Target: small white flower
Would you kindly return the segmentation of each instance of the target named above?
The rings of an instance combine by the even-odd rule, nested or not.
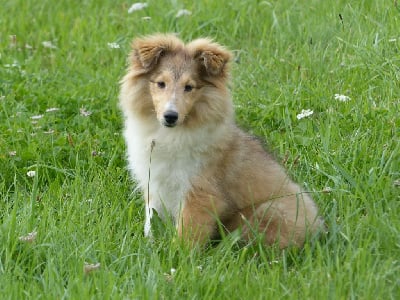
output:
[[[396,38],[392,38],[392,39],[387,40],[390,42],[396,42],[398,40]]]
[[[20,236],[18,239],[23,242],[31,243],[34,242],[37,236],[37,232],[35,231],[29,233],[25,236]]]
[[[9,156],[16,156],[17,152],[15,151],[10,151],[9,154]]]
[[[36,175],[36,171],[28,171],[27,174],[28,177],[35,177]]]
[[[300,114],[297,114],[297,119],[299,119],[299,120],[303,118],[311,116],[314,113],[313,110],[308,109],[304,110],[303,108]]]
[[[170,273],[172,276],[176,273],[176,269],[175,268],[171,268]]]
[[[51,112],[59,111],[59,108],[52,107],[54,108],[50,108],[46,109],[47,114],[48,113]]]
[[[142,17],[141,19],[147,21],[151,20],[151,17],[149,16],[144,16],[146,17]]]
[[[91,115],[92,113],[91,111],[87,111],[85,108],[81,108],[80,110],[80,114],[85,117],[87,117]]]
[[[112,49],[119,49],[120,47],[120,45],[118,43],[114,42],[110,43],[107,43],[109,48]]]
[[[86,262],[84,264],[83,270],[85,274],[91,273],[92,272],[100,268],[101,264],[99,263],[94,264],[90,264]]]
[[[30,118],[33,120],[38,120],[42,118],[44,116],[42,115],[35,115]]]
[[[334,99],[339,101],[342,102],[346,102],[348,101],[352,99],[348,96],[339,94],[335,94]]]
[[[148,5],[147,3],[143,3],[140,2],[132,4],[130,8],[129,7],[128,12],[129,14],[135,11],[141,10],[147,7]]]
[[[43,41],[42,43],[43,47],[51,49],[56,49],[57,47],[50,41]]]
[[[92,156],[96,157],[94,156],[100,156],[104,155],[104,152],[94,150],[91,152]]]
[[[19,62],[16,60],[14,60],[12,64],[5,64],[4,67],[8,68],[15,67],[13,68],[18,67],[19,67]]]
[[[179,17],[191,15],[192,13],[191,11],[184,9],[182,9],[178,11],[176,15],[176,18],[180,18]]]

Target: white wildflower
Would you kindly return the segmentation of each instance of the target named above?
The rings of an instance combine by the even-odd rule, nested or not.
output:
[[[51,107],[53,108],[50,108],[46,109],[46,111],[47,113],[52,112],[59,111],[59,108]]]
[[[128,12],[129,14],[135,11],[141,10],[147,7],[148,5],[147,3],[143,3],[140,2],[132,4],[130,8],[129,7]]]
[[[352,99],[348,96],[339,94],[335,94],[334,99],[339,101],[342,102],[346,102],[348,101]]]
[[[94,150],[91,152],[92,156],[96,157],[94,156],[100,156],[104,155],[104,152]]]
[[[28,171],[26,175],[29,177],[35,177],[36,175],[36,171],[31,171],[33,170],[29,171]]]
[[[392,38],[387,41],[391,42],[395,42],[398,40],[396,38]]]
[[[19,67],[19,62],[16,60],[14,60],[12,64],[5,64],[4,67],[8,68],[15,67]]]
[[[120,47],[120,45],[119,44],[115,42],[110,42],[112,43],[107,43],[108,47],[111,49],[119,49]]]
[[[176,15],[176,18],[180,18],[179,17],[191,15],[192,13],[191,11],[184,9],[182,9],[178,11]]]
[[[279,264],[279,261],[277,260],[273,260],[267,263],[270,265],[277,264]]]
[[[303,108],[300,114],[297,114],[297,119],[299,120],[303,118],[309,117],[310,116],[314,113],[313,110],[307,109],[305,111]]]
[[[44,115],[35,115],[30,118],[33,120],[38,120],[44,117],[42,116]]]
[[[87,117],[91,115],[92,113],[92,112],[85,109],[86,108],[81,108],[80,111],[81,116]]]
[[[141,19],[147,21],[151,20],[151,17],[149,16],[144,16],[146,17],[142,17]]]
[[[7,154],[9,154],[9,156],[16,156],[17,152],[14,150],[15,151],[11,151]]]
[[[18,239],[23,242],[31,243],[34,242],[37,236],[37,232],[35,231],[29,233],[25,236],[20,236]]]
[[[92,264],[90,264],[86,262],[84,264],[83,270],[85,274],[87,274],[92,272],[100,268],[100,263]]]
[[[43,41],[42,43],[43,47],[51,49],[56,49],[57,47],[50,41]]]
[[[164,273],[165,278],[168,282],[172,282],[174,278],[175,272],[176,274],[176,270],[175,268],[171,268],[170,271],[169,275],[168,273]]]

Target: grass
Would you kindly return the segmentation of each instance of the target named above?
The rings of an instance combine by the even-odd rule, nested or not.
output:
[[[0,9],[0,278],[0,295],[2,299],[160,299],[398,299],[400,295],[400,133],[400,4],[396,1],[192,1],[149,1],[146,9],[127,14],[131,1],[30,1],[14,0],[1,4]],[[239,247],[234,236],[229,236],[216,246],[204,251],[194,251],[175,241],[172,227],[166,225],[152,243],[143,237],[144,210],[140,195],[132,192],[132,183],[126,168],[121,116],[117,106],[118,82],[124,72],[131,39],[136,36],[155,32],[177,32],[184,40],[209,35],[235,52],[232,86],[238,123],[266,141],[278,158],[283,160],[291,175],[313,193],[329,228],[329,235],[324,239],[310,242],[301,250],[276,251],[257,244]],[[311,116],[299,120],[295,117],[304,109],[314,110]],[[18,240],[34,230],[38,234],[33,242]],[[87,275],[83,270],[85,263],[101,265]],[[192,15],[175,18],[178,9],[189,9]],[[352,99],[344,103],[334,99],[335,93],[348,96]],[[44,47],[43,41],[48,41],[57,48]],[[107,45],[116,42],[121,48],[113,49]],[[36,176],[28,178],[27,171],[36,171]],[[51,107],[59,110],[46,112]]]

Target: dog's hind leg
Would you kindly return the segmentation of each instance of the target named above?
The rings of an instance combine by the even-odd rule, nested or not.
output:
[[[265,244],[270,245],[276,244],[282,249],[291,246],[302,247],[308,234],[313,234],[324,228],[323,221],[317,215],[317,210],[311,198],[304,194],[298,194],[268,201],[249,208],[244,209],[239,212],[227,227],[240,227],[242,231],[242,237],[245,241],[250,242],[261,233],[264,239]]]

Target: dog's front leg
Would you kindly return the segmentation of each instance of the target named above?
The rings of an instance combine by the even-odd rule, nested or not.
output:
[[[147,237],[152,238],[153,234],[151,226],[152,219],[154,215],[154,213],[158,215],[160,218],[164,218],[164,214],[159,205],[160,200],[150,195],[150,197],[149,198],[145,197],[145,216],[144,233],[145,237]]]
[[[191,204],[189,205],[185,205],[181,212],[177,227],[178,237],[194,245],[198,244],[201,245],[205,244],[211,237],[214,233],[216,229],[216,222],[214,217],[210,214],[195,205]]]
[[[146,202],[146,208],[145,206],[146,212],[146,216],[144,224],[144,236],[147,237],[151,237],[151,217],[153,216],[153,212],[147,204]]]
[[[151,237],[151,220],[153,213],[152,209],[149,205],[147,200],[145,206],[145,218],[144,233],[145,237]]]
[[[184,240],[187,241],[193,245],[203,245],[213,237],[217,230],[217,219],[227,210],[226,203],[224,203],[216,192],[211,189],[205,189],[204,186],[200,188],[193,188],[191,192],[188,193],[186,200],[180,213],[177,225],[177,232],[179,237]]]

